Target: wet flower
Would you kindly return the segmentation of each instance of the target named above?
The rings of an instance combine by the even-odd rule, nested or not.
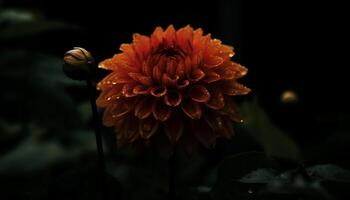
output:
[[[230,60],[234,53],[232,47],[222,44],[220,40],[211,38],[211,34],[203,35],[202,29],[197,29],[187,26],[176,31],[171,24],[165,31],[158,26],[150,37],[138,34],[133,34],[133,42],[129,44],[122,44],[120,48],[122,52],[100,63],[99,67],[113,71],[98,83],[98,89],[102,91],[97,101],[98,106],[105,109],[103,117],[103,122],[105,126],[115,127],[119,144],[132,144],[140,141],[157,140],[168,141],[170,146],[183,143],[189,152],[199,142],[207,147],[213,146],[217,137],[224,137],[229,138],[233,133],[231,126],[232,122],[241,122],[236,105],[231,96],[244,95],[250,92],[248,88],[237,82],[238,79],[246,75],[248,69]]]

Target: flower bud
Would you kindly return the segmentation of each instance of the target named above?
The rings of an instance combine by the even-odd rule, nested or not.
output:
[[[90,53],[91,52],[89,52],[83,48],[79,47],[74,47],[74,49],[67,51],[64,55],[64,61],[63,70],[66,75],[70,78],[74,79],[75,80],[86,80],[90,75],[94,61],[94,59]]]

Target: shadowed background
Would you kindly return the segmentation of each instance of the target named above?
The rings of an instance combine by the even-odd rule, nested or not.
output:
[[[348,122],[350,118],[347,76],[347,14],[344,6],[332,1],[306,3],[298,0],[293,2],[224,0],[206,2],[198,1],[100,1],[34,0],[0,0],[0,74],[2,107],[0,117],[0,183],[4,190],[5,199],[18,197],[28,199],[70,197],[81,198],[86,196],[74,192],[76,188],[93,188],[95,185],[85,185],[78,181],[83,176],[87,182],[95,179],[87,174],[94,170],[95,155],[94,137],[91,131],[91,117],[84,84],[67,79],[61,71],[62,54],[74,46],[81,46],[90,51],[98,62],[119,51],[120,43],[130,43],[134,32],[150,35],[156,26],[166,27],[171,24],[178,28],[188,25],[199,28],[237,49],[234,60],[248,68],[250,73],[241,81],[253,90],[250,95],[238,99],[247,124],[235,127],[237,136],[231,141],[218,141],[217,147],[213,151],[202,150],[198,159],[188,160],[180,156],[178,165],[191,166],[187,171],[179,166],[179,181],[188,187],[181,189],[182,199],[207,199],[214,184],[218,188],[217,166],[224,157],[247,151],[260,151],[283,160],[282,170],[296,169],[301,162],[307,167],[322,165],[328,175],[340,185],[326,187],[327,194],[325,198],[341,198],[343,190],[332,192],[332,188],[347,188],[349,179],[339,181],[338,177],[348,177],[350,164],[348,158],[350,139]],[[153,159],[155,152],[149,150],[142,156],[132,151],[116,151],[114,144],[113,130],[104,129],[109,171],[117,196],[123,194],[125,199],[136,199],[141,196],[150,199],[162,199],[166,193],[166,162],[162,159]],[[144,186],[138,194],[127,194]],[[283,94],[292,96],[281,101]],[[226,199],[222,195],[210,198]],[[161,169],[159,173],[155,169],[154,165]],[[69,187],[65,182],[73,182]],[[99,71],[100,79],[104,73]]]

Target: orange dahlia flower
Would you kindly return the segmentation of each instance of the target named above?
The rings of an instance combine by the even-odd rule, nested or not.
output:
[[[187,26],[176,31],[171,24],[165,31],[158,26],[150,37],[138,34],[133,34],[133,42],[129,44],[123,44],[119,47],[122,52],[98,64],[100,68],[113,71],[97,84],[101,93],[97,100],[97,105],[104,109],[103,122],[105,126],[115,127],[118,141],[121,144],[133,143],[166,136],[170,146],[181,143],[191,148],[198,141],[205,146],[209,147],[214,144],[217,137],[224,137],[229,138],[232,134],[231,121],[241,122],[236,106],[230,96],[245,95],[251,90],[236,81],[248,73],[246,68],[230,60],[234,54],[233,47],[222,44],[220,40],[211,38],[211,34],[203,35],[202,29],[197,29]]]

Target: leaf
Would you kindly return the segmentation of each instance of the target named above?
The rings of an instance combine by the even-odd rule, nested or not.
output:
[[[225,158],[220,164],[218,168],[218,172],[217,181],[212,191],[212,197],[215,199],[229,199],[242,198],[244,199],[252,196],[249,189],[256,190],[257,184],[246,184],[242,182],[242,178],[248,175],[253,171],[257,170],[261,168],[272,169],[278,169],[279,167],[278,163],[272,159],[267,157],[263,153],[253,152],[249,152],[247,153],[243,153]]]
[[[289,160],[293,160],[297,161],[300,160],[300,153],[297,146],[293,140],[285,133],[279,128],[272,123],[266,113],[261,107],[255,98],[255,100],[251,102],[246,102],[242,104],[241,108],[241,112],[245,123],[243,123],[242,128],[247,130],[252,136],[263,148],[267,155],[275,157],[283,158]]]
[[[320,178],[324,180],[337,181],[345,181],[350,182],[350,171],[335,165],[331,164],[325,164],[323,165],[317,165],[307,168],[307,171],[311,176]]]

